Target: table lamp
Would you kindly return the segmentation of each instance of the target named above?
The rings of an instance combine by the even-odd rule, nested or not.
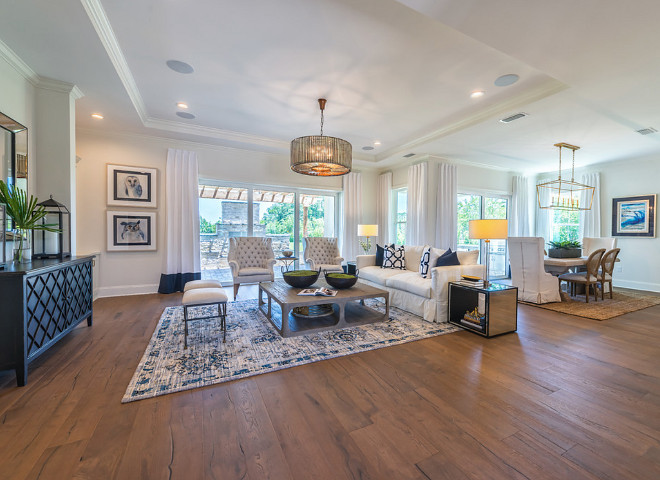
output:
[[[358,224],[358,230],[357,235],[366,237],[366,242],[360,242],[360,244],[366,254],[368,254],[371,248],[370,237],[374,237],[378,236],[378,225],[374,225]]]
[[[482,239],[485,241],[486,259],[485,257],[486,272],[484,280],[484,287],[488,287],[489,267],[490,239],[506,239],[508,236],[508,221],[499,219],[483,219],[479,220],[469,220],[469,239]]]

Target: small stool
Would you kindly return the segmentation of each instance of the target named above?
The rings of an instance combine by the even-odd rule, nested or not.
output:
[[[202,288],[223,288],[220,282],[216,280],[208,279],[209,280],[198,280],[188,281],[184,286],[184,292],[187,292],[188,290]]]
[[[222,288],[210,288],[194,288],[184,292],[182,302],[184,310],[184,348],[187,349],[188,321],[220,317],[221,321],[221,325],[223,332],[223,343],[226,343],[226,306],[228,298]],[[191,318],[188,317],[188,308],[195,307],[205,306],[208,305],[217,305],[218,314],[210,316]]]

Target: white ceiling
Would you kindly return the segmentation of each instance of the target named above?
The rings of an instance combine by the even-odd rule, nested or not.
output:
[[[656,0],[555,0],[551,2],[516,0],[207,0],[188,1],[164,0],[26,0],[9,2],[0,15],[0,39],[40,75],[76,84],[86,96],[77,101],[77,127],[141,133],[247,149],[286,153],[291,138],[319,132],[318,97],[327,97],[324,133],[351,141],[358,164],[384,168],[402,161],[404,153],[429,154],[516,171],[547,171],[556,168],[556,142],[569,142],[583,147],[576,155],[577,166],[660,153],[660,133],[643,136],[633,130],[652,126],[660,130],[660,92],[656,87],[660,66],[656,45],[660,39],[660,3]],[[185,61],[196,69],[190,76],[173,72],[164,63],[170,59]],[[509,87],[493,86],[498,75],[516,73],[521,81]],[[186,101],[196,118],[188,121],[175,115],[177,101]],[[507,125],[497,119],[522,111],[530,115]],[[470,92],[485,89],[485,97],[472,100]],[[92,112],[103,112],[104,121],[91,120]],[[361,150],[377,140],[382,144],[369,152]]]

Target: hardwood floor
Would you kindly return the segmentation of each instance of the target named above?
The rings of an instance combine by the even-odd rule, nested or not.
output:
[[[180,294],[168,296],[154,295],[101,299],[94,303],[94,326],[82,325],[30,366],[28,386],[18,389],[13,372],[0,372],[0,478],[29,478],[152,479],[170,478],[377,479],[660,479],[660,305],[600,323],[519,304],[519,332],[489,339],[462,332],[307,365],[218,385],[126,404],[119,403],[164,307],[180,303]],[[241,287],[240,298],[256,297],[256,288]]]

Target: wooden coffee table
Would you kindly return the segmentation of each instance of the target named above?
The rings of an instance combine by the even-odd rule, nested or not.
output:
[[[339,290],[335,297],[317,296],[302,296],[296,295],[303,289],[291,287],[282,280],[272,282],[263,282],[259,284],[259,307],[282,337],[292,337],[314,332],[332,330],[384,321],[389,318],[389,292],[359,282],[354,286],[348,289]],[[332,308],[329,314],[305,318],[292,312],[295,307],[308,307],[329,304]],[[385,302],[385,314],[366,306],[363,300],[369,298],[383,298]],[[318,280],[311,288],[326,287],[332,289],[325,281]],[[276,312],[272,307],[272,300],[279,305],[281,313]],[[267,295],[267,302],[264,302],[262,292]]]

